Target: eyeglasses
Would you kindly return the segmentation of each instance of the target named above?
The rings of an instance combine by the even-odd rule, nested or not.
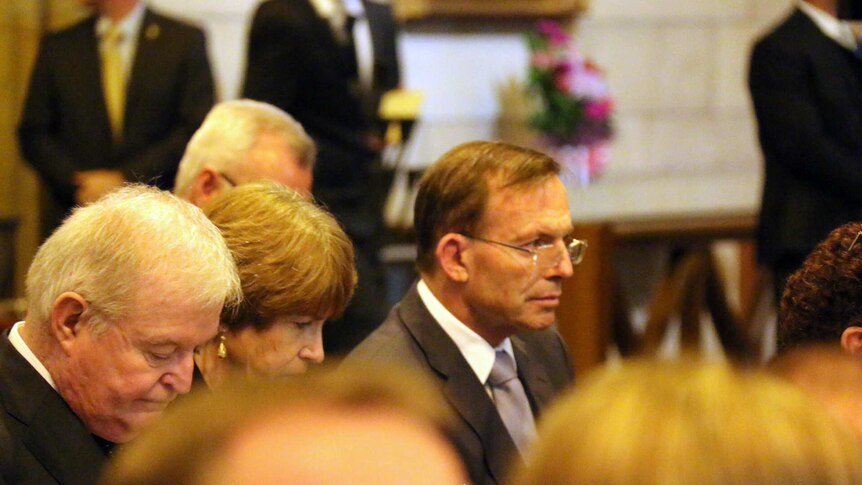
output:
[[[539,242],[539,241],[523,246],[519,246],[511,244],[470,235],[468,234],[462,234],[463,236],[476,241],[497,245],[526,253],[530,255],[535,266],[542,268],[547,268],[555,266],[562,260],[562,255],[555,243]],[[572,265],[578,265],[583,261],[588,245],[586,241],[574,238],[569,236],[563,239],[567,253]]]

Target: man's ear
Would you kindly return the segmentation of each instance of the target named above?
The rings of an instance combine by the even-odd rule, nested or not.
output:
[[[223,189],[221,180],[218,172],[208,165],[204,165],[199,174],[194,178],[190,192],[190,202],[199,207],[205,206],[211,199],[220,194]]]
[[[83,316],[88,307],[87,301],[77,293],[73,292],[65,292],[58,297],[53,304],[50,319],[50,330],[55,340],[65,349],[72,343],[83,325]]]
[[[840,340],[842,349],[854,356],[862,356],[862,327],[858,326],[850,326],[843,331]]]
[[[438,263],[443,271],[451,281],[463,283],[469,281],[469,272],[464,262],[464,250],[467,244],[464,237],[458,234],[452,233],[448,233],[441,238],[438,242],[435,253]]]

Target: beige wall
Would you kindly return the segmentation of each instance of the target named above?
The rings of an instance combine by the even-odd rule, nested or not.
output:
[[[15,284],[17,295],[23,295],[26,269],[39,243],[39,204],[40,188],[38,179],[32,170],[21,160],[16,137],[16,128],[29,80],[29,75],[38,47],[38,40],[42,28],[55,29],[68,25],[86,13],[72,0],[39,1],[35,0],[4,0],[0,5],[0,60],[0,149],[0,160],[0,217],[17,218],[20,224],[16,244],[17,257]]]
[[[28,262],[38,243],[38,204],[38,189],[35,176],[20,160],[15,133],[15,129],[25,91],[29,70],[36,50],[40,20],[39,2],[28,0],[8,0],[0,3],[0,55],[0,111],[0,169],[0,217],[16,217],[20,223],[16,245],[18,260],[16,267],[16,293],[23,294],[23,276]]]

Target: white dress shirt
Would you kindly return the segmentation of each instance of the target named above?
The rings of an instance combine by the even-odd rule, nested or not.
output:
[[[11,344],[25,359],[46,381],[53,388],[57,391],[57,387],[48,371],[38,358],[34,354],[20,335],[20,328],[24,326],[25,322],[19,321],[11,328],[9,335],[9,340]]]
[[[491,395],[490,387],[486,384],[495,361],[496,351],[502,350],[511,355],[516,366],[511,340],[507,338],[496,348],[492,347],[488,342],[459,320],[435,297],[424,281],[420,280],[417,286],[418,293],[423,303],[440,326],[454,342],[480,381],[485,387],[487,392]]]

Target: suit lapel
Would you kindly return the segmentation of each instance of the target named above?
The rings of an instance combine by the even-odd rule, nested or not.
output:
[[[530,401],[534,417],[538,417],[541,413],[549,404],[555,395],[555,391],[544,367],[538,364],[535,358],[529,358],[530,355],[535,355],[535,352],[530,352],[528,343],[525,337],[521,336],[513,336],[511,339],[517,364],[519,378],[524,386]]]
[[[400,312],[405,325],[424,353],[431,368],[440,375],[443,381],[443,395],[454,409],[474,431],[481,441],[487,466],[498,483],[502,483],[506,471],[509,467],[511,457],[517,455],[515,446],[484,387],[455,344],[434,319],[419,298],[415,285],[403,300]]]
[[[27,427],[21,440],[42,467],[60,483],[91,483],[96,480],[105,461],[105,457],[87,429],[65,402],[11,345],[5,335],[0,342],[0,364],[3,370],[4,378],[0,387],[0,396],[7,413]]]
[[[135,121],[138,108],[144,101],[142,97],[142,83],[147,82],[147,79],[151,79],[155,72],[155,67],[161,64],[159,55],[165,55],[164,47],[159,47],[163,28],[158,19],[150,10],[146,9],[139,29],[136,50],[133,60],[132,68],[129,75],[126,91],[126,104],[124,108],[124,131],[128,132],[129,124]]]
[[[61,483],[89,483],[98,477],[105,462],[106,458],[89,432],[61,398],[56,394],[46,397],[37,409],[24,443],[46,470]]]

